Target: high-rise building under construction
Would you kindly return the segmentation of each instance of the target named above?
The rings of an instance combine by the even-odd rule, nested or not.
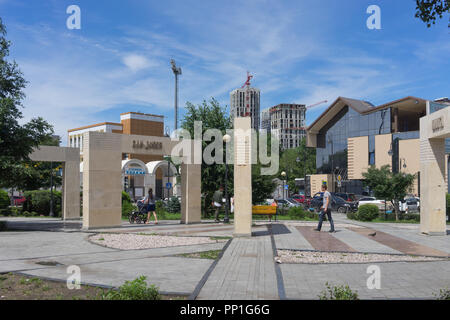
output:
[[[260,90],[256,88],[250,87],[250,81],[252,76],[248,74],[247,79],[244,85],[240,88],[231,91],[230,96],[230,116],[233,123],[235,117],[244,117],[246,116],[251,117],[251,125],[255,130],[259,130],[260,120]]]

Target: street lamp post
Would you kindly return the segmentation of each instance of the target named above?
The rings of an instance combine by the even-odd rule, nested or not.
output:
[[[177,67],[174,59],[172,59],[171,62],[172,70],[175,76],[175,123],[174,130],[177,130],[178,126],[178,76],[182,74],[182,71],[180,67]]]
[[[229,206],[228,187],[227,181],[228,179],[228,168],[226,154],[225,156],[225,212],[224,223],[229,223]],[[227,134],[226,133],[223,137],[223,142],[227,143],[231,140],[231,136]]]
[[[281,176],[282,176],[284,180],[283,181],[283,200],[285,200],[284,202],[286,201],[286,193],[287,175],[285,171],[283,171],[282,173],[281,171]],[[283,204],[283,208],[282,206],[283,209],[282,210],[284,215],[286,203],[284,203]]]

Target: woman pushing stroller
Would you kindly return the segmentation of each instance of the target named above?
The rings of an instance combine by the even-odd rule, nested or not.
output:
[[[156,212],[155,201],[152,189],[151,187],[148,192],[148,194],[144,199],[144,205],[146,205],[148,214],[146,224],[149,224],[150,222],[151,213],[153,213],[153,215],[155,219],[155,224],[158,224]]]

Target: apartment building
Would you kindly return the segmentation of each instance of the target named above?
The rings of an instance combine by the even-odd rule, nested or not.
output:
[[[270,125],[270,130],[273,136],[279,139],[282,149],[287,149],[299,147],[302,139],[306,137],[305,122],[306,110],[306,106],[302,104],[279,104],[269,109]]]
[[[243,117],[247,116],[251,117],[251,127],[256,130],[259,130],[260,124],[260,90],[254,87],[246,86],[246,87],[233,90],[230,94],[230,116],[233,123],[235,117]]]

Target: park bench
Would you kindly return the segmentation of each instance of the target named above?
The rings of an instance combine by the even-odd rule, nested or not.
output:
[[[277,206],[265,205],[256,205],[252,206],[252,215],[264,215],[269,216],[270,221],[273,215],[275,215],[275,222],[277,219],[277,215],[278,211],[277,210]]]

